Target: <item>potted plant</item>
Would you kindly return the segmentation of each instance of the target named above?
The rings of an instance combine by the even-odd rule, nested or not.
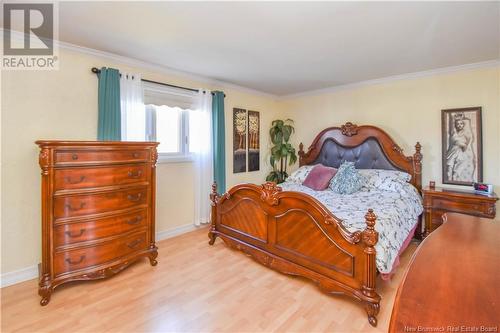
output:
[[[294,133],[293,120],[289,119],[284,120],[274,120],[269,132],[272,144],[270,159],[270,163],[273,169],[266,178],[267,181],[272,181],[279,184],[285,181],[288,176],[287,169],[287,165],[293,165],[297,160],[296,151],[289,142],[290,136]]]

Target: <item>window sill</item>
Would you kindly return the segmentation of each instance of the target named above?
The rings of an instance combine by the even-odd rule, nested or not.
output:
[[[158,159],[158,164],[177,163],[188,163],[193,162],[193,159],[191,155],[165,155],[159,154]]]

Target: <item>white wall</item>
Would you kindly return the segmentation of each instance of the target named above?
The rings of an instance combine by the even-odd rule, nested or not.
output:
[[[441,185],[441,109],[482,106],[483,136],[483,177],[485,182],[495,184],[497,194],[500,188],[500,66],[467,70],[457,72],[395,81],[348,89],[308,95],[289,99],[280,104],[285,116],[295,120],[297,132],[295,138],[295,143],[303,142],[306,149],[319,131],[330,126],[337,126],[349,121],[360,125],[367,124],[376,125],[389,133],[404,150],[406,155],[413,155],[415,142],[419,141],[422,145],[423,163],[423,185],[428,185],[429,180],[435,180],[437,185]]]
[[[277,113],[277,103],[271,96],[213,84],[161,73],[150,69],[127,65],[108,58],[62,49],[60,55],[60,69],[56,71],[2,71],[2,116],[2,146],[1,157],[4,163],[2,167],[2,206],[1,239],[2,255],[1,270],[2,274],[34,266],[40,261],[41,251],[40,190],[40,173],[38,163],[38,150],[34,142],[40,139],[95,140],[97,132],[97,77],[89,70],[95,66],[114,67],[126,72],[138,72],[148,79],[191,87],[201,87],[213,90],[220,89],[226,93],[225,105],[226,117],[226,162],[228,187],[242,181],[263,182],[268,169],[265,153],[269,144],[267,129]],[[164,232],[193,223],[193,180],[191,163],[170,163],[157,165],[157,232]],[[261,171],[232,175],[232,107],[247,108],[261,112],[261,136],[262,150]]]

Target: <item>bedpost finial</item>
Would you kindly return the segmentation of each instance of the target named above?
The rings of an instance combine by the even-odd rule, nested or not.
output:
[[[415,146],[416,152],[420,152],[421,150],[421,146],[420,142],[417,141],[416,145]]]
[[[219,195],[217,191],[217,183],[214,181],[211,188],[212,189],[210,195],[210,199],[214,205],[216,204],[219,198]]]
[[[375,229],[374,227],[376,222],[377,216],[374,214],[373,209],[369,209],[367,213],[365,214],[365,218],[367,227],[363,230],[362,234],[362,238],[363,242],[368,248],[372,248],[373,252],[374,251],[373,247],[378,241],[378,233]]]
[[[417,174],[420,174],[421,172],[421,163],[423,156],[421,153],[421,146],[420,142],[417,142],[415,146],[415,152],[413,156],[413,158],[415,165],[415,170]]]
[[[415,150],[414,159],[417,161],[421,161],[422,159],[421,149],[421,145],[420,142],[417,142],[415,146]]]
[[[374,214],[373,209],[370,208],[365,215],[366,222],[367,226],[367,229],[374,229],[375,221],[376,223],[377,216]]]
[[[305,157],[304,146],[302,142],[300,142],[299,147],[298,156],[299,154],[299,164],[302,164],[302,159]]]

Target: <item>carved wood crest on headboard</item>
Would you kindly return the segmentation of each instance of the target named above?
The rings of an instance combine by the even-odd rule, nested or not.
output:
[[[358,126],[350,122],[348,122],[339,127],[332,127],[325,129],[318,134],[306,153],[301,142],[299,146],[299,165],[315,164],[326,161],[333,166],[337,166],[343,160],[355,159],[355,161],[361,161],[365,160],[364,164],[368,165],[367,159],[371,162],[370,166],[362,168],[378,168],[377,165],[383,165],[385,169],[392,169],[405,171],[412,176],[411,182],[420,192],[422,185],[422,161],[421,146],[418,141],[415,146],[415,153],[409,157],[405,155],[402,148],[383,130],[377,127],[369,125]]]

